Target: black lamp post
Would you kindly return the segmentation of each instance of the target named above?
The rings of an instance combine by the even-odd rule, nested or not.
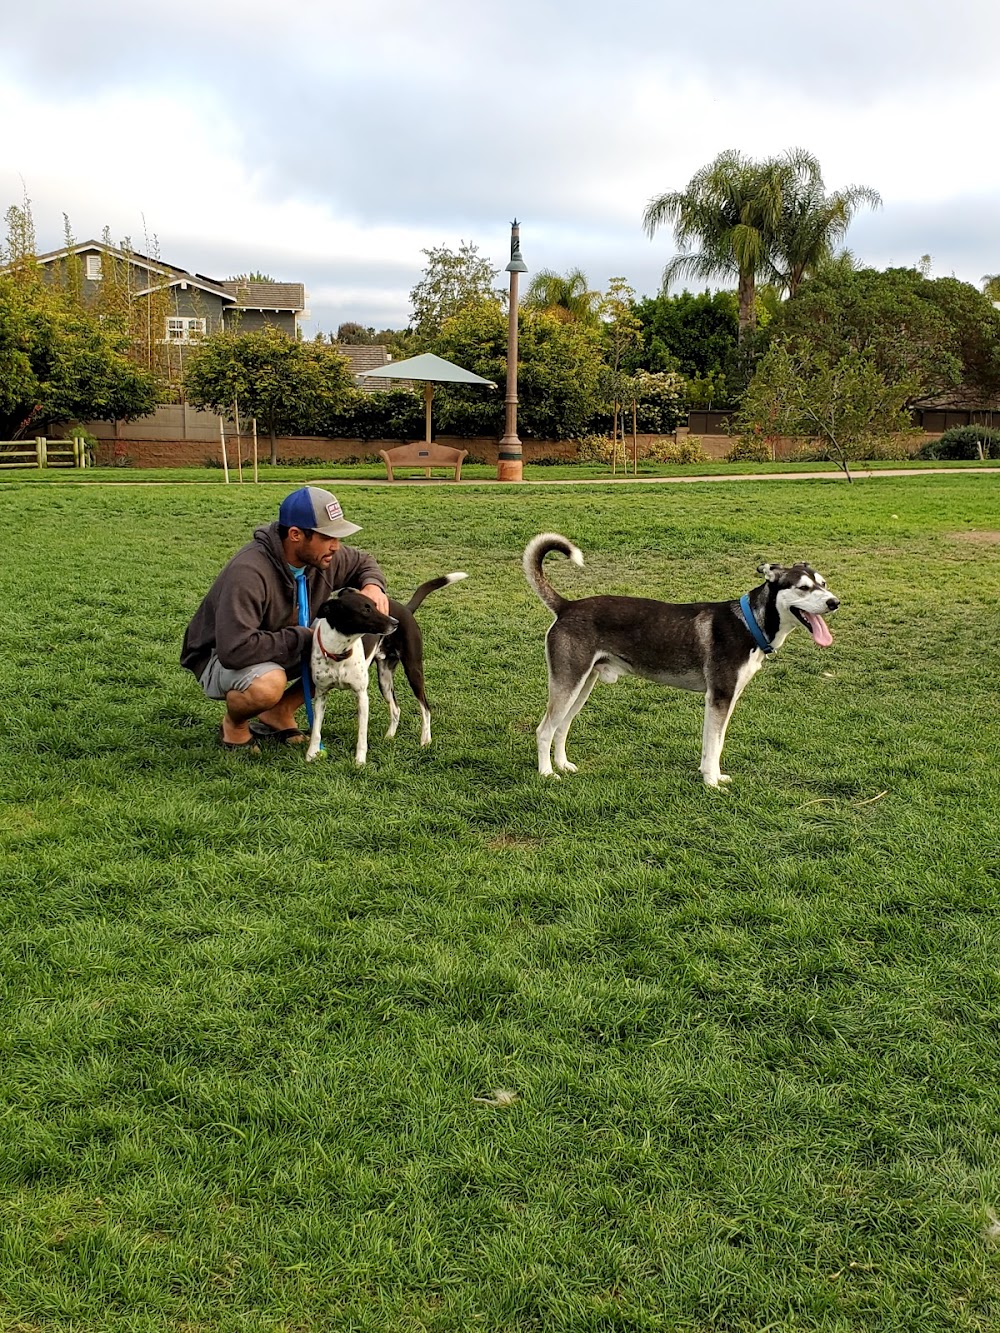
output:
[[[519,241],[519,226],[516,218],[511,225],[511,258],[506,268],[510,276],[508,352],[505,404],[505,432],[499,443],[497,481],[521,481],[523,477],[522,447],[517,432],[518,296],[518,275],[529,271],[520,254]]]

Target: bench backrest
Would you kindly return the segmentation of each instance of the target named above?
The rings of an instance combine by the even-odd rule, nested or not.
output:
[[[452,465],[466,452],[452,447],[423,443],[408,443],[383,451],[394,464],[406,464],[432,466],[436,463]]]

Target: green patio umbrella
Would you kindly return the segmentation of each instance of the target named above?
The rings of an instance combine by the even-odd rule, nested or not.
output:
[[[356,377],[359,381],[371,378],[392,378],[424,382],[426,442],[431,443],[431,408],[435,383],[474,384],[484,385],[493,389],[498,388],[495,383],[434,354],[426,353],[360,373]]]

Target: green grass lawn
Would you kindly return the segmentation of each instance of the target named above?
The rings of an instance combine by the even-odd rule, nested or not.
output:
[[[308,766],[290,749],[247,761],[214,746],[219,710],[176,665],[184,625],[219,568],[289,487],[3,485],[0,794],[0,1327],[7,1333],[299,1333],[469,1330],[902,1333],[1000,1328],[1000,1252],[990,1234],[1000,1214],[1000,787],[997,722],[1000,477],[954,476],[772,486],[352,488],[344,504],[399,596],[440,572],[470,573],[421,608],[435,745],[421,751],[417,708],[400,679],[400,735],[384,741],[385,710],[374,686],[368,769],[352,767],[353,701],[341,694],[327,708],[327,762]],[[825,652],[797,633],[749,687],[734,716],[723,760],[732,788],[709,792],[698,780],[701,700],[634,680],[598,687],[569,738],[578,775],[549,783],[536,776],[533,731],[544,709],[546,612],[524,583],[519,556],[530,535],[561,530],[584,549],[584,569],[551,559],[551,581],[569,596],[623,591],[678,600],[738,596],[761,560],[810,559],[844,601]]]

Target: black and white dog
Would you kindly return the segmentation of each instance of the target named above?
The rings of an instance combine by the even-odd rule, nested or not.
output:
[[[351,689],[357,697],[358,721],[355,761],[359,766],[366,763],[369,710],[368,689],[370,663],[376,659],[379,685],[390,711],[389,739],[395,735],[401,715],[392,689],[395,669],[401,662],[421,709],[421,745],[431,743],[430,712],[424,689],[422,638],[414,613],[428,593],[468,576],[460,571],[422,583],[405,606],[389,598],[390,615],[382,616],[370,599],[354,589],[343,589],[320,606],[313,628],[311,672],[314,689],[312,730],[305,758],[310,762],[319,754],[326,697],[331,689]]]
[[[548,708],[536,732],[539,774],[553,776],[553,767],[566,772],[576,771],[565,755],[568,730],[599,679],[611,684],[626,673],[706,695],[700,770],[705,784],[713,788],[730,779],[720,771],[720,759],[728,724],[737,700],[768,654],[777,649],[792,630],[803,624],[820,647],[833,641],[822,615],[836,610],[840,602],[828,590],[825,579],[808,564],[758,566],[765,582],[735,601],[673,604],[642,598],[603,595],[572,601],[555,592],[541,569],[545,555],[555,550],[582,566],[582,552],[561,534],[536,535],[524,550],[523,565],[528,582],[556,618],[545,636],[549,681]]]

